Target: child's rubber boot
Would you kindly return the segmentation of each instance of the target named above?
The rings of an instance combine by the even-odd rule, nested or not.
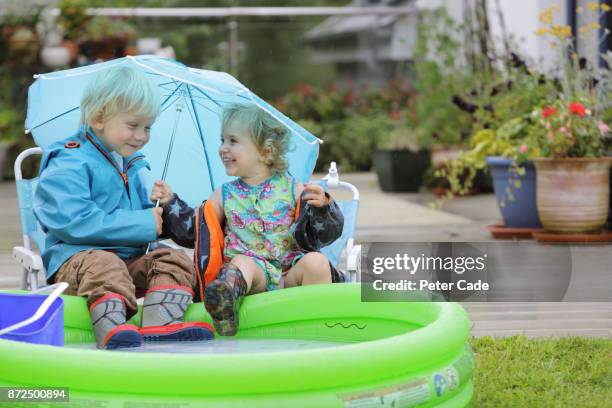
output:
[[[210,324],[202,322],[183,322],[184,315],[188,306],[192,301],[194,293],[189,287],[175,285],[173,286],[159,286],[151,288],[147,291],[144,299],[142,319],[142,327],[140,332],[146,342],[170,341],[190,341],[209,340],[214,338],[214,332]]]
[[[247,293],[247,284],[239,268],[233,264],[227,263],[221,266],[217,279],[212,282],[206,287],[204,300],[206,309],[212,318],[215,329],[217,333],[223,336],[232,336],[236,334],[239,326],[239,315],[238,311],[242,297]]]
[[[137,327],[130,324],[126,324],[126,309],[123,297],[114,293],[108,293],[90,305],[90,313],[98,349],[116,349],[123,348],[138,347],[142,345],[143,339]]]

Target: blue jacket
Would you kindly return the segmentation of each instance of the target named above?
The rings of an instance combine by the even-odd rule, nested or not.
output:
[[[153,206],[138,174],[140,169],[148,166],[142,154],[137,153],[123,161],[123,172],[116,164],[109,152],[92,132],[80,132],[76,135],[51,145],[45,151],[41,162],[39,183],[34,196],[34,213],[47,235],[42,256],[47,272],[47,279],[53,276],[65,261],[78,252],[90,249],[104,249],[114,252],[124,260],[143,254],[147,244],[157,238],[155,220],[151,210]]]

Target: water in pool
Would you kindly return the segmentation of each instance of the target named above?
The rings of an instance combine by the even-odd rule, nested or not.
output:
[[[306,350],[335,347],[345,345],[345,343],[317,341],[313,340],[277,339],[241,339],[224,338],[206,341],[146,343],[141,347],[118,350],[124,352],[186,353],[209,354],[217,354],[224,353],[228,354],[239,353],[261,353],[274,351],[278,352],[283,351],[289,352],[299,350]],[[64,347],[70,348],[89,349],[96,349],[95,343],[85,343],[83,344],[68,344]]]

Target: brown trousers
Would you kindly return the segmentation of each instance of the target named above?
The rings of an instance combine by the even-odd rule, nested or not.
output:
[[[195,271],[192,260],[182,252],[167,248],[161,248],[141,256],[124,261],[112,252],[101,250],[88,250],[77,253],[62,265],[55,276],[55,282],[67,282],[70,286],[64,293],[68,295],[87,296],[89,305],[108,293],[117,293],[125,298],[128,319],[137,312],[136,289],[146,289],[158,286],[173,285],[187,286],[192,289],[195,285]]]

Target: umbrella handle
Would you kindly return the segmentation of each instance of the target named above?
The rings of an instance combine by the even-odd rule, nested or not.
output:
[[[147,246],[147,248],[145,254],[148,254],[150,250],[151,242],[149,242]],[[159,207],[160,201],[160,199],[157,199],[156,203],[155,208]]]
[[[165,163],[164,168],[162,174],[162,180],[166,179],[167,172],[172,151],[179,119],[180,117],[180,113],[182,112],[183,108],[182,104],[177,104],[176,109],[177,114],[175,120],[173,128],[169,146]],[[149,242],[146,250],[145,254],[149,254],[151,242]],[[160,199],[158,199],[156,203],[155,208],[159,207]]]

